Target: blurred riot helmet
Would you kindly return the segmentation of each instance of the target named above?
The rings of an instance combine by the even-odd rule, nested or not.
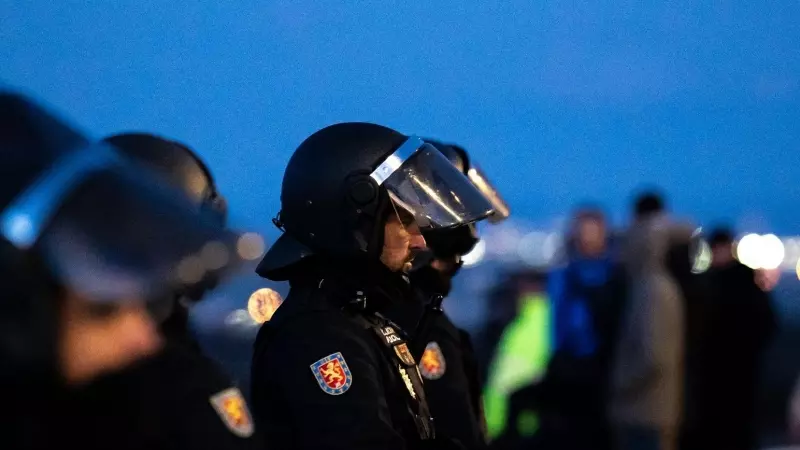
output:
[[[63,323],[58,319],[69,299],[78,298],[90,308],[123,308],[203,283],[210,274],[218,275],[235,267],[235,259],[223,267],[206,267],[199,255],[210,242],[233,250],[237,237],[197,213],[183,195],[154,177],[134,168],[110,146],[91,142],[69,126],[25,98],[14,94],[0,93],[0,165],[5,169],[0,184],[0,273],[6,294],[0,302],[0,356],[3,361],[0,378],[17,380],[31,375],[55,372],[59,344],[63,345]]]
[[[137,162],[158,173],[188,196],[191,201],[197,204],[220,224],[225,225],[227,221],[227,202],[217,189],[214,178],[206,165],[192,149],[181,143],[150,134],[142,133],[122,133],[107,137],[103,141],[110,144],[122,153]]]
[[[183,191],[190,201],[198,206],[202,213],[224,227],[227,222],[227,202],[217,189],[212,174],[206,165],[195,152],[185,145],[172,140],[146,133],[121,133],[104,138],[103,141],[111,145],[125,156],[148,169],[153,171],[175,187]],[[188,311],[177,300],[174,295],[167,295],[160,301],[150,302],[149,307],[155,319],[162,324],[162,331],[172,331],[180,335],[185,334],[188,323]],[[186,292],[188,301],[199,301],[205,293],[204,291]],[[214,288],[213,282],[203,287]]]

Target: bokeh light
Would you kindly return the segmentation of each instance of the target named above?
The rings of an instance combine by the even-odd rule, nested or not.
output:
[[[252,293],[248,300],[247,309],[250,317],[257,323],[264,323],[270,320],[273,315],[283,302],[282,296],[275,290],[268,288],[261,288]]]
[[[751,233],[742,237],[739,241],[736,247],[736,258],[743,264],[753,269],[762,269],[771,270],[779,268],[784,261],[786,252],[784,244],[776,235],[772,234],[762,235]]]
[[[484,240],[479,240],[471,251],[462,257],[463,265],[466,267],[474,266],[480,263],[483,259],[486,253],[486,244]]]
[[[250,232],[242,234],[239,238],[237,244],[237,251],[240,257],[245,260],[254,260],[259,258],[264,254],[265,246],[264,240],[258,233]]]
[[[736,246],[736,257],[741,263],[751,268],[755,269],[759,268],[760,258],[759,259],[760,243],[760,235],[752,233],[744,236],[739,240]]]
[[[761,236],[760,268],[770,270],[777,269],[783,262],[785,254],[785,248],[783,242],[775,234],[769,234]]]

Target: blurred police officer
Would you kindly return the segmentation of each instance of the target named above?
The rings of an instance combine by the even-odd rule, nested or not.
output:
[[[430,230],[423,232],[429,250],[416,258],[417,263],[410,275],[411,283],[417,295],[414,302],[398,303],[387,315],[408,330],[415,331],[412,348],[415,356],[419,358],[419,366],[422,377],[426,380],[425,388],[439,435],[454,438],[470,449],[486,448],[485,424],[477,359],[468,333],[454,325],[447,315],[439,309],[441,300],[450,293],[453,279],[463,265],[462,257],[471,251],[478,242],[477,232],[473,224],[443,230]],[[490,222],[500,222],[509,216],[509,209],[496,190],[475,164],[471,162],[465,149],[455,145],[445,144],[426,139],[449,159],[460,172],[464,173],[490,202],[496,212],[489,217]]]
[[[96,384],[91,391],[92,396],[116,395],[117,400],[112,407],[121,410],[129,410],[134,423],[157,443],[172,448],[254,448],[258,446],[250,413],[241,392],[214,362],[201,353],[200,346],[193,337],[188,323],[190,302],[199,301],[204,292],[175,292],[150,303],[149,308],[166,340],[162,352]],[[194,152],[185,145],[153,135],[141,133],[126,133],[107,137],[104,141],[139,165],[140,170],[151,170],[165,181],[185,194],[201,213],[220,226],[225,226],[227,215],[225,199],[217,190],[210,171]],[[206,257],[219,259],[218,264],[230,257],[223,249],[211,246],[206,249]]]
[[[284,175],[281,197],[282,210],[274,222],[284,231],[260,263],[257,273],[272,280],[289,280],[291,288],[288,297],[269,322],[262,326],[256,341],[252,373],[253,406],[257,424],[269,443],[281,448],[374,449],[445,448],[454,444],[436,438],[421,380],[404,331],[381,315],[393,302],[417,302],[406,277],[415,253],[426,248],[421,229],[463,226],[491,215],[492,207],[474,186],[437,149],[414,136],[405,136],[386,127],[364,123],[342,123],[322,129],[305,140],[292,155]]]
[[[94,144],[23,97],[0,92],[0,165],[4,170],[0,182],[0,278],[4,292],[0,306],[0,381],[6,413],[0,423],[2,448],[172,448],[154,445],[131,420],[135,412],[113,408],[116,393],[98,399],[86,394],[102,378],[158,351],[163,344],[145,303],[179,291],[202,291],[209,278],[217,278],[235,264],[200,268],[189,281],[179,269],[187,259],[195,258],[210,241],[229,250],[237,237],[205,218],[177,191],[133,166],[108,146]]]

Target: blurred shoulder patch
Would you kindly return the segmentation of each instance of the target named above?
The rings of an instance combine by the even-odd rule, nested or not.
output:
[[[246,438],[252,436],[254,432],[254,427],[251,415],[249,411],[245,400],[239,388],[231,387],[220,392],[210,397],[210,402],[214,409],[231,432],[240,437]]]
[[[437,342],[433,341],[427,345],[420,362],[419,367],[421,374],[425,379],[432,380],[436,380],[440,378],[445,374],[446,368],[446,362],[440,347]]]

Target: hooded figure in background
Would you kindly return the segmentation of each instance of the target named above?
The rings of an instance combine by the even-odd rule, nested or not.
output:
[[[696,227],[672,222],[664,211],[663,201],[658,194],[647,193],[636,201],[635,220],[629,230],[622,248],[622,258],[628,278],[628,294],[611,376],[610,407],[610,419],[616,431],[616,445],[619,450],[674,450],[676,446],[683,415],[685,354],[684,349],[685,326],[684,313],[685,298],[680,283],[668,265],[670,250],[673,246],[689,245]]]
[[[710,269],[702,275],[704,294],[694,321],[691,335],[695,341],[688,350],[692,356],[690,365],[688,394],[690,422],[685,434],[686,450],[717,448],[736,450],[750,450],[758,447],[758,388],[760,384],[764,355],[777,329],[777,322],[769,293],[764,291],[757,282],[757,272],[734,258],[734,234],[730,229],[720,228],[710,232],[709,241],[712,257]]]

